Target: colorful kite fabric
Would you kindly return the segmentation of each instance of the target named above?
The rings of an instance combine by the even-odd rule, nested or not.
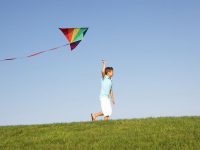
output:
[[[68,41],[69,41],[71,49],[72,50],[79,44],[85,35],[88,29],[89,28],[60,28],[60,29],[63,33]]]
[[[75,49],[77,45],[81,42],[86,33],[88,29],[89,28],[58,28],[62,31],[69,43],[68,43],[64,45],[53,48],[47,50],[36,52],[33,53],[27,56],[21,57],[12,57],[4,59],[0,59],[0,61],[7,61],[19,59],[28,58],[44,53],[55,50],[59,49],[68,45],[70,45],[71,50]]]

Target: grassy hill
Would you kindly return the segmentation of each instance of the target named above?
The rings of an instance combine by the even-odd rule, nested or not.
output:
[[[187,149],[189,150],[194,149],[200,149],[200,116],[193,116],[189,117],[165,117],[155,118],[137,119],[115,120],[105,121],[87,122],[65,123],[38,125],[16,126],[0,126],[0,150],[9,149],[43,149],[66,149],[64,150],[73,149],[81,150],[88,149],[100,149],[107,150],[105,149],[121,150],[128,149],[126,150],[137,149],[178,149],[182,150]]]

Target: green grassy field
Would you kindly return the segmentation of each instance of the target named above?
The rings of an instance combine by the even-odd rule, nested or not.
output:
[[[88,149],[100,149],[107,150],[105,149],[121,150],[128,149],[126,150],[139,149],[168,149],[166,150],[176,149],[185,150],[183,149],[193,150],[191,149],[200,150],[200,116],[193,116],[189,117],[165,117],[155,118],[137,119],[115,120],[105,121],[87,122],[65,123],[52,124],[38,125],[16,126],[0,126],[0,150],[9,149],[14,149],[12,150],[21,149],[53,149],[51,150],[60,149],[66,149],[64,150],[73,149],[81,150]]]

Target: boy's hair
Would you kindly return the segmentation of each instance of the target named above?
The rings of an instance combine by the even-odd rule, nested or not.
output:
[[[113,71],[113,67],[106,67],[105,69],[105,73],[107,76],[107,73]]]

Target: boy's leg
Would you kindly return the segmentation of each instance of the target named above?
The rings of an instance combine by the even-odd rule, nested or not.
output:
[[[96,117],[101,116],[103,116],[103,112],[96,112],[98,113],[94,113]]]
[[[103,112],[95,112],[97,113],[92,113],[92,115],[94,119],[95,121],[98,116],[103,116]]]
[[[104,119],[105,120],[109,120],[109,116],[105,116]]]

